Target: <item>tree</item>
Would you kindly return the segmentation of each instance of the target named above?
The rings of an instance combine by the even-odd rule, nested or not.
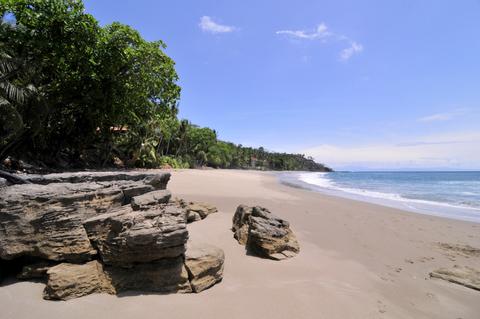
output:
[[[4,158],[4,154],[15,146],[16,142],[23,131],[25,127],[23,119],[20,111],[26,104],[36,89],[30,84],[30,80],[33,75],[33,63],[28,63],[24,57],[14,56],[12,51],[1,40],[0,45],[0,160]],[[2,9],[3,3],[0,7],[0,34],[5,35],[14,32],[15,28],[14,24],[8,21]]]
[[[36,87],[44,103],[34,103],[27,108],[17,109],[28,131],[28,139],[22,142],[21,148],[49,158],[63,154],[71,160],[101,159],[102,163],[110,158],[115,149],[115,135],[118,128],[129,128],[122,140],[131,138],[130,145],[135,145],[138,151],[142,142],[151,138],[152,131],[167,114],[176,116],[180,88],[176,83],[178,77],[175,71],[174,62],[162,51],[165,47],[162,41],[149,42],[144,40],[137,31],[118,22],[102,28],[92,16],[85,13],[82,1],[70,0],[1,0],[1,16],[10,15],[14,18],[14,26],[8,34],[3,29],[0,35],[3,44],[16,56],[26,56],[27,60],[38,62],[38,68],[32,84]]]

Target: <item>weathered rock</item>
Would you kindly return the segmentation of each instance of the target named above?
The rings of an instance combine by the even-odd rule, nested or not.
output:
[[[12,184],[28,184],[32,182],[26,180],[20,176],[16,174],[14,174],[1,170],[0,171],[0,178],[4,179],[6,181],[6,185]]]
[[[183,261],[183,256],[180,257],[164,259],[152,263],[134,264],[132,268],[110,267],[105,267],[105,271],[111,282],[117,292],[132,291],[154,292],[165,293],[186,293],[193,292],[189,281],[188,274]]]
[[[216,211],[215,207],[202,203],[170,202],[171,194],[165,188],[171,174],[128,172],[84,172],[37,176],[25,175],[26,184],[0,187],[0,278],[4,273],[17,274],[20,279],[48,278],[44,294],[45,299],[67,300],[93,293],[117,293],[131,290],[166,293],[201,291],[215,284],[222,279],[224,255],[222,250],[208,246],[194,247],[185,255],[188,232],[186,228],[188,211],[201,219]]]
[[[38,257],[52,260],[77,262],[90,259],[95,253],[87,237],[82,225],[83,221],[96,215],[104,213],[109,209],[129,202],[131,198],[159,188],[165,188],[170,177],[170,173],[112,172],[80,172],[43,175],[27,175],[23,178],[32,182],[40,182],[44,184],[26,184],[0,188],[0,258],[11,259],[23,256]]]
[[[444,268],[438,269],[430,273],[430,277],[434,278],[438,278],[470,288],[476,290],[480,290],[480,271],[476,269],[469,267],[464,267],[456,265],[453,268],[449,269]]]
[[[217,212],[217,208],[214,206],[207,203],[197,202],[191,202],[185,206],[188,213],[192,213],[197,214],[203,219],[207,217],[209,215],[213,213]]]
[[[48,279],[44,292],[44,299],[62,300],[66,300],[83,296],[94,293],[107,293],[112,294],[116,293],[116,289],[113,286],[110,279],[105,273],[103,269],[103,265],[97,261],[93,261],[83,264],[75,264],[63,263],[51,268],[47,271]]]
[[[47,272],[51,267],[56,266],[50,262],[44,261],[40,262],[23,266],[22,270],[17,276],[18,279],[26,280],[29,279],[39,279],[44,278],[47,276]]]
[[[168,203],[171,197],[170,191],[166,190],[158,190],[141,195],[133,197],[131,201],[131,205],[134,210],[148,209],[150,207],[159,204],[163,204]]]
[[[177,257],[178,258],[165,259],[152,263],[139,264],[135,265],[131,268],[111,267],[103,266],[99,261],[93,261],[83,264],[73,264],[63,263],[49,269],[47,273],[48,279],[44,292],[44,299],[61,300],[66,300],[83,296],[94,293],[101,293],[116,294],[127,291],[134,291],[168,293],[188,293],[192,291],[188,278],[188,274],[183,262],[183,257]]]
[[[233,221],[232,230],[234,233],[234,238],[242,245],[246,245],[248,240],[249,224],[249,219],[252,213],[253,207],[249,207],[244,205],[237,206],[237,208],[235,213],[233,217]]]
[[[58,173],[42,175],[20,175],[24,180],[37,184],[66,183],[102,182],[125,181],[139,182],[142,181],[146,184],[151,186],[155,189],[165,189],[170,178],[170,173],[166,172],[127,171],[107,171],[103,172],[95,171],[81,171],[83,172],[63,173]]]
[[[187,222],[190,223],[202,220],[200,214],[194,211],[187,211]]]
[[[55,183],[44,185],[32,184],[14,185],[0,189],[0,258],[8,260],[22,256],[37,257],[49,260],[78,262],[88,260],[97,253],[91,245],[82,224],[84,220],[103,213],[114,207],[118,207],[127,201],[129,196],[134,196],[153,190],[153,186],[147,185],[142,182],[122,181],[115,182],[77,183]]]
[[[113,212],[94,217],[84,222],[84,226],[90,240],[98,250],[101,258],[105,264],[127,267],[134,263],[144,263],[166,258],[177,257],[184,254],[188,235],[185,212],[173,204],[158,204],[147,210],[135,211],[128,205],[124,206]]]
[[[198,293],[212,286],[221,281],[223,277],[224,259],[225,259],[223,250],[214,246],[204,244],[202,245],[189,243],[185,257],[185,265],[188,272],[191,285],[194,292]]]
[[[437,246],[442,249],[447,256],[452,257],[456,256],[457,255],[469,258],[472,257],[480,257],[480,248],[474,247],[467,244],[466,245],[462,244],[456,244],[444,243],[438,242]]]
[[[5,187],[9,186],[8,185],[8,183],[6,179],[2,178],[0,178],[0,188]]]
[[[188,203],[181,199],[176,199],[175,202],[178,206],[185,209],[187,216],[187,222],[189,223],[197,221],[204,219],[209,215],[218,211],[216,207],[212,205],[207,203],[197,202],[188,202]]]
[[[159,174],[150,174],[146,176],[144,180],[146,184],[153,186],[154,188],[159,190],[166,189],[168,183],[170,178],[170,173],[163,173]]]
[[[288,222],[275,216],[265,208],[257,206],[251,207],[240,205],[237,209],[233,219],[233,224],[232,231],[234,231],[234,236],[242,245],[246,245],[247,249],[255,254],[277,260],[279,260],[295,256],[300,250],[296,237],[291,230]]]

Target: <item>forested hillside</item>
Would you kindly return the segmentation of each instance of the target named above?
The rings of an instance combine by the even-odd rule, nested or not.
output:
[[[300,155],[268,152],[261,148],[250,148],[218,140],[215,130],[194,125],[187,120],[178,118],[180,89],[174,61],[164,53],[165,45],[162,41],[148,42],[135,29],[117,22],[102,27],[94,17],[85,13],[82,2],[74,0],[0,0],[0,162],[9,156],[48,166],[78,168],[115,166],[128,167],[192,167],[207,166],[223,168],[248,168],[282,170],[329,170],[324,166]]]

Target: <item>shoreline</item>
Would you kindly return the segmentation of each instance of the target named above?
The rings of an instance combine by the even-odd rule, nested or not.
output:
[[[382,193],[383,196],[372,196],[369,191],[364,192],[360,188],[354,192],[339,188],[337,189],[325,187],[309,183],[280,172],[276,174],[279,182],[290,187],[312,191],[320,194],[374,204],[386,207],[394,208],[410,212],[424,215],[440,217],[455,220],[459,220],[477,223],[480,223],[480,209],[475,207],[452,205],[454,204],[416,199],[411,199],[402,197],[398,194],[398,198],[388,198],[387,196],[396,194]]]
[[[225,251],[225,266],[223,282],[199,294],[181,294],[163,295],[134,292],[120,296],[97,294],[65,302],[53,302],[40,299],[44,284],[28,282],[12,282],[0,287],[0,307],[5,318],[30,318],[33,311],[37,318],[134,318],[151,316],[151,309],[161,309],[162,315],[169,318],[300,318],[452,318],[475,319],[480,311],[479,292],[462,286],[429,277],[429,272],[441,267],[452,267],[456,264],[480,269],[480,255],[467,255],[460,248],[466,246],[480,248],[480,224],[419,214],[369,203],[336,197],[280,184],[271,172],[236,170],[173,170],[169,188],[175,196],[191,201],[203,201],[215,205],[220,211],[188,226],[191,241],[216,245]],[[292,259],[278,262],[247,255],[244,247],[235,242],[231,229],[233,213],[239,204],[264,206],[280,217],[288,220],[300,243],[300,254]]]

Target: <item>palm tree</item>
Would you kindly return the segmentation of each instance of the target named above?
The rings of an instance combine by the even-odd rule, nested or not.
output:
[[[175,156],[177,156],[180,154],[181,150],[183,147],[184,146],[188,128],[189,128],[190,124],[188,120],[182,119],[184,120],[181,120],[177,138],[177,142],[178,144]]]
[[[3,149],[4,144],[8,139],[10,137],[19,131],[23,126],[22,118],[16,106],[24,104],[28,96],[28,91],[12,83],[19,72],[19,65],[17,61],[0,48],[0,121],[1,125],[0,134],[2,142],[0,145]]]
[[[1,47],[0,49],[0,103],[3,104],[9,103],[22,104],[24,103],[26,99],[28,94],[28,90],[15,85],[12,81],[20,72],[22,67],[21,62],[7,54]]]
[[[35,91],[34,87],[30,84],[22,85],[22,83],[28,83],[33,73],[33,68],[32,64],[28,64],[25,59],[14,57],[5,46],[0,46],[0,160],[4,158],[9,150],[16,144],[19,136],[22,135],[25,127],[21,109],[25,107],[30,97]]]

